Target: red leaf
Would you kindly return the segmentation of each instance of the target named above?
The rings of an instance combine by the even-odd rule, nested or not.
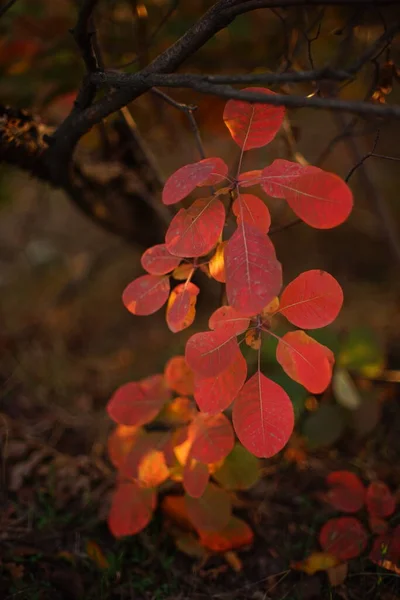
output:
[[[190,337],[186,345],[185,359],[190,368],[197,374],[207,377],[212,377],[217,375],[229,367],[236,357],[239,349],[236,337],[233,337],[230,331],[226,331],[222,328],[214,331],[197,333]]]
[[[165,244],[159,244],[147,249],[142,255],[141,260],[142,267],[149,273],[153,275],[164,275],[174,270],[180,263],[180,258],[172,255],[170,253],[167,249]]]
[[[234,436],[232,427],[228,419],[222,414],[212,415],[199,413],[190,425],[188,437],[193,440],[190,452],[191,457],[206,464],[211,463],[215,463],[225,458],[231,451],[234,445]]]
[[[238,335],[248,329],[250,322],[249,318],[242,315],[236,310],[233,307],[224,305],[215,310],[209,319],[209,327],[214,330],[217,329],[222,328],[226,331],[231,331],[232,335]]]
[[[167,362],[164,373],[167,387],[179,394],[186,395],[192,395],[194,388],[194,374],[187,364],[184,356],[174,356]]]
[[[282,283],[282,272],[280,263],[277,261],[273,245],[269,238],[258,229],[243,221],[228,242],[225,251],[226,277],[226,290],[229,304],[244,315],[251,316],[259,312],[279,293]]]
[[[197,498],[202,496],[209,482],[209,474],[208,467],[204,464],[195,460],[195,459],[189,457],[189,458],[184,468],[183,481],[183,486],[187,494],[192,497]]]
[[[367,508],[371,516],[375,517],[384,518],[393,514],[396,506],[396,501],[387,485],[381,481],[374,481],[368,486],[366,494],[366,502]]]
[[[223,371],[215,376],[204,378],[195,374],[194,385],[194,396],[200,410],[212,414],[216,414],[221,412],[227,408],[234,400],[242,388],[247,376],[247,364],[242,354],[238,352],[236,357],[232,363]]]
[[[327,501],[335,508],[341,511],[351,513],[359,511],[363,507],[365,500],[365,489],[363,484],[357,475],[349,471],[334,471],[327,476],[326,481],[327,485],[331,488],[326,495]]]
[[[120,482],[115,491],[112,499],[112,503],[108,519],[108,525],[111,532],[116,538],[124,536],[134,535],[145,528],[151,520],[156,504],[156,494],[154,490],[150,489],[142,488],[134,482]]]
[[[191,206],[187,209],[182,208],[174,217],[166,233],[166,244],[168,251],[177,256],[184,257],[198,257],[209,253],[217,243],[222,232],[225,222],[225,209],[220,199],[211,197],[195,200]]]
[[[394,530],[388,532],[375,538],[374,543],[369,555],[370,560],[383,567],[398,572],[400,571],[400,525],[397,525]]]
[[[166,317],[167,324],[170,330],[175,333],[183,330],[188,327],[193,323],[196,313],[195,308],[197,296],[200,290],[195,284],[188,282],[190,283],[180,284],[172,290],[168,301]]]
[[[303,331],[288,332],[279,340],[276,353],[277,360],[288,376],[305,387],[309,392],[317,394],[322,393],[328,386],[332,377],[332,367],[334,363],[334,357],[332,352],[326,347],[320,344]]]
[[[320,546],[327,552],[334,555],[341,561],[345,561],[358,556],[364,551],[368,540],[368,533],[358,519],[351,517],[342,517],[328,520],[323,526],[319,535]]]
[[[262,170],[254,170],[242,173],[238,176],[238,181],[241,188],[245,188],[260,184],[262,179],[261,174],[262,176]]]
[[[123,293],[122,299],[125,306],[132,314],[144,316],[151,314],[161,308],[168,298],[170,290],[170,283],[168,277],[161,277],[153,275],[144,275],[137,278],[126,287]]]
[[[378,535],[382,535],[387,533],[389,527],[388,522],[383,519],[378,517],[370,516],[368,523],[369,523],[369,527],[371,531],[372,532]]]
[[[303,167],[297,164],[279,159],[262,171],[262,188],[271,196],[285,198],[295,214],[308,224],[314,227],[324,229],[332,228],[344,222],[351,212],[353,203],[352,192],[346,183],[336,175],[314,167]]]
[[[313,329],[327,326],[335,320],[342,306],[343,300],[343,292],[338,282],[329,273],[319,270],[310,270],[301,274],[289,284],[282,293],[280,301],[280,312],[292,323],[298,327],[306,329]]]
[[[232,137],[239,147],[245,150],[262,147],[271,142],[277,133],[281,126],[284,118],[285,111],[284,107],[259,104],[253,104],[248,102],[235,100],[228,100],[225,106],[223,115],[223,119],[230,132]],[[242,91],[264,93],[267,95],[273,95],[275,93],[265,88],[253,87],[249,87]]]
[[[260,173],[259,177],[261,185],[265,192],[270,196],[277,198],[285,198],[287,193],[291,188],[297,178],[303,175],[321,171],[321,170],[316,167],[310,166],[305,167],[295,162],[288,161],[284,159],[276,159],[272,164],[264,168]],[[246,178],[245,182],[240,185],[245,186]],[[243,174],[244,179],[247,174]]]
[[[130,382],[118,388],[110,400],[107,406],[107,410],[111,419],[120,424],[125,425],[134,425],[139,426],[149,422],[158,414],[164,404],[170,398],[170,394],[165,386],[163,376],[159,375],[155,375],[138,382]]]
[[[137,427],[133,426],[118,425],[111,433],[108,439],[108,455],[113,465],[117,468],[119,468],[126,456],[130,451],[136,442],[138,437],[141,433],[141,429]]]
[[[268,209],[265,203],[261,199],[254,195],[250,194],[240,194],[235,200],[232,206],[233,213],[237,218],[238,225],[243,221],[244,221],[260,230],[262,232],[266,234],[269,230],[271,223],[271,217]]]
[[[228,551],[252,544],[254,537],[253,533],[249,525],[242,520],[234,516],[233,515],[227,525],[221,530],[217,532],[207,532],[199,531],[200,539],[203,546],[214,552],[228,552]]]
[[[294,413],[292,403],[284,389],[258,371],[244,385],[234,404],[232,417],[235,430],[240,441],[247,450],[258,457],[272,457],[283,448],[291,435],[294,425]]]
[[[227,492],[216,486],[215,484],[209,483],[203,495],[199,498],[193,498],[189,496],[185,496],[185,504],[189,518],[195,528],[201,531],[219,531],[225,527],[229,522],[232,510],[230,497]]]
[[[214,158],[207,158],[191,164],[186,165],[173,173],[168,179],[164,187],[162,195],[162,200],[164,204],[169,205],[175,204],[183,199],[188,195],[198,186],[213,185],[219,182],[225,178],[228,172],[228,167],[221,158],[216,157]]]

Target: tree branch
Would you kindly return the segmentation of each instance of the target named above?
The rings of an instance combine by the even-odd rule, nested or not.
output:
[[[17,0],[9,0],[4,6],[0,8],[0,18],[15,4]]]

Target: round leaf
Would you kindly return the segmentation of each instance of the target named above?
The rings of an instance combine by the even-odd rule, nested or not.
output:
[[[259,479],[261,475],[260,462],[256,457],[240,444],[236,444],[234,448],[224,461],[222,466],[213,474],[213,478],[224,488],[228,490],[246,490],[253,486]]]
[[[128,311],[136,315],[146,316],[155,312],[161,308],[168,298],[170,290],[170,285],[169,278],[152,275],[144,275],[139,277],[129,284],[125,289],[122,296],[123,303]]]
[[[164,204],[169,205],[175,204],[183,199],[188,195],[198,186],[213,185],[219,182],[225,178],[228,172],[228,167],[221,158],[216,157],[201,160],[195,163],[189,164],[179,169],[169,177],[164,187],[162,195],[162,200]]]
[[[120,482],[113,495],[111,507],[108,519],[108,525],[111,532],[117,538],[130,535],[134,535],[144,529],[150,521],[156,504],[156,493],[151,489],[142,488],[134,482]]]
[[[164,275],[174,270],[180,263],[180,258],[172,255],[170,253],[167,249],[165,244],[159,244],[147,249],[143,254],[141,258],[141,263],[144,269],[149,273],[153,275]]]
[[[341,561],[347,561],[360,555],[365,550],[368,540],[368,533],[358,519],[351,517],[339,517],[341,518],[331,519],[324,524],[320,532],[319,537],[320,544],[323,550],[335,556]]]

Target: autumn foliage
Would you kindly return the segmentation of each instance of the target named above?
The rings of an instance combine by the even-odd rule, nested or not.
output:
[[[232,516],[231,491],[249,488],[259,477],[259,459],[273,456],[285,446],[294,428],[294,415],[292,403],[286,391],[261,371],[261,352],[263,340],[269,335],[277,339],[276,359],[286,374],[314,394],[322,393],[330,384],[334,359],[332,351],[314,340],[306,331],[327,326],[335,320],[342,306],[343,294],[339,283],[328,273],[317,268],[301,273],[283,288],[282,268],[269,234],[271,216],[261,192],[275,202],[286,202],[298,218],[314,228],[327,229],[344,223],[351,211],[353,202],[351,190],[338,176],[315,167],[278,159],[262,169],[245,172],[241,169],[244,152],[265,146],[275,137],[284,120],[284,108],[231,100],[226,103],[223,119],[240,152],[237,171],[233,173],[221,157],[211,157],[179,168],[166,182],[162,196],[163,204],[170,206],[180,203],[196,190],[199,197],[178,210],[169,225],[164,242],[145,251],[140,262],[147,272],[130,283],[123,292],[123,304],[133,315],[149,315],[166,305],[166,322],[172,333],[180,332],[194,323],[199,287],[191,281],[197,269],[225,286],[224,302],[209,318],[209,331],[195,332],[188,340],[184,356],[175,356],[167,363],[164,373],[124,385],[115,392],[108,405],[108,414],[118,424],[109,441],[110,458],[119,472],[109,519],[110,530],[117,536],[133,535],[147,525],[157,504],[156,488],[171,481],[182,484],[185,495],[164,498],[163,507],[170,518],[183,521],[195,532],[202,544],[214,549],[228,549],[251,541],[252,536],[247,525]],[[244,342],[257,353],[257,369],[251,373],[240,348]],[[274,331],[275,320],[283,317],[295,328],[279,338]],[[145,425],[156,419],[168,426],[161,432],[147,431]],[[260,88],[248,88],[268,95],[274,92]],[[341,502],[340,491],[331,497]],[[229,408],[229,418],[222,413]]]

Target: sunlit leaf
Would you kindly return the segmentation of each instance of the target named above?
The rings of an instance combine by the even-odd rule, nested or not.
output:
[[[122,296],[123,303],[130,313],[143,316],[151,314],[161,308],[168,298],[170,290],[170,282],[168,277],[149,275],[143,275],[131,282],[125,289]]]
[[[193,440],[190,453],[191,457],[204,463],[214,463],[219,461],[226,457],[231,451],[234,445],[234,436],[232,427],[226,416],[221,413],[216,415],[211,415],[203,413],[199,413],[189,427],[189,435]]]
[[[168,179],[163,189],[162,198],[163,203],[167,205],[175,204],[183,199],[188,195],[198,186],[213,185],[223,180],[226,176],[228,172],[228,167],[220,157],[204,159],[195,163],[186,165],[173,173]]]
[[[233,203],[232,208],[233,213],[237,218],[238,225],[243,221],[244,221],[255,227],[265,234],[268,232],[271,224],[271,217],[268,209],[265,203],[261,199],[254,195],[250,194],[240,194]]]
[[[335,508],[343,512],[352,513],[359,511],[364,506],[365,498],[365,489],[361,480],[353,473],[349,471],[334,471],[329,474],[326,479],[326,483],[330,488],[326,495],[327,501]]]
[[[245,343],[250,347],[255,350],[259,350],[261,348],[261,344],[262,340],[260,332],[257,328],[252,328],[247,331],[245,337]]]
[[[172,273],[172,277],[177,280],[186,281],[191,274],[193,270],[193,265],[190,263],[183,263],[177,267]]]
[[[301,274],[289,284],[282,293],[280,300],[280,312],[292,323],[298,327],[305,329],[313,329],[323,327],[333,322],[336,318],[341,308],[343,301],[343,293],[341,288],[337,281],[327,272],[319,270],[310,270]]]
[[[242,354],[238,352],[235,359],[225,370],[214,376],[205,378],[196,374],[194,381],[194,396],[200,410],[212,414],[217,414],[229,407],[229,406],[237,396],[242,388],[247,376],[247,363]]]
[[[186,345],[185,358],[187,363],[194,372],[205,377],[211,377],[217,375],[229,367],[229,366],[235,359],[239,351],[239,349],[236,337],[232,337],[232,333],[221,328],[214,331],[197,333],[190,337]]]
[[[243,221],[229,240],[225,250],[226,286],[227,297],[230,305],[244,315],[253,316],[262,310],[266,304],[272,300],[280,291],[282,283],[282,272],[280,263],[276,259],[275,250],[269,238],[258,229]]]
[[[110,417],[116,422],[123,425],[136,426],[142,425],[149,422],[158,414],[165,402],[169,399],[170,395],[165,385],[163,376],[159,375],[155,375],[137,382],[130,382],[118,388],[110,400],[107,406],[107,410]]]
[[[259,148],[271,142],[280,128],[282,124],[285,112],[284,107],[259,104],[252,104],[248,102],[235,100],[228,100],[225,106],[223,115],[223,119],[230,132],[233,139],[239,147],[246,151],[254,148]],[[270,96],[275,93],[265,88],[255,87],[250,87],[241,91],[263,93]]]
[[[257,457],[271,457],[280,451],[286,444],[293,430],[294,424],[294,416],[292,404],[287,394],[281,387],[258,371],[246,382],[234,403],[233,412],[233,422],[236,433],[243,446]]]
[[[161,479],[160,484],[166,477],[165,472],[166,454],[163,459],[153,453],[158,452],[163,452],[165,448],[168,452],[168,444],[170,440],[170,432],[148,432],[143,430],[140,436],[139,436],[120,466],[120,473],[122,478],[138,480],[143,474],[143,484],[146,485],[146,477],[149,481],[152,473],[148,474],[152,467],[157,468],[160,464],[159,474],[154,476]],[[139,472],[143,463],[142,473]]]
[[[190,520],[196,529],[203,532],[207,531],[220,531],[228,524],[231,517],[231,501],[228,493],[215,485],[216,484],[209,483],[203,495],[199,498],[193,498],[187,495],[185,497],[185,503],[188,515]]]
[[[340,518],[331,519],[324,524],[319,534],[319,540],[323,550],[335,556],[341,561],[345,561],[358,556],[365,550],[368,540],[368,534],[364,527],[359,520],[353,517],[338,517]]]
[[[184,356],[174,356],[167,362],[164,373],[167,387],[182,395],[192,395],[194,388],[194,376],[192,371],[189,366],[188,366]]]
[[[203,546],[212,551],[217,552],[225,552],[245,546],[249,546],[253,543],[254,535],[249,525],[242,520],[234,516],[231,516],[230,520],[224,528],[218,531],[199,531],[200,539]]]
[[[285,198],[288,189],[290,189],[296,179],[302,175],[309,173],[317,172],[321,169],[314,167],[305,167],[296,162],[289,161],[284,159],[275,159],[273,163],[262,170],[258,172],[258,179],[265,192],[270,196],[277,198]],[[248,174],[243,174],[244,182],[240,185],[245,188],[245,182],[252,180],[251,174],[255,172],[251,172]]]
[[[288,332],[279,340],[276,353],[277,360],[287,374],[293,379],[304,386],[310,393],[322,393],[328,386],[332,377],[332,369],[334,362],[334,357],[332,352],[326,347],[321,345],[303,331]]]
[[[208,265],[210,274],[215,280],[221,283],[226,283],[225,263],[224,256],[225,247],[227,242],[220,242],[217,246],[214,254],[210,260]]]
[[[138,471],[137,482],[143,487],[149,488],[158,486],[166,480],[169,476],[169,470],[166,464],[165,456],[163,452],[154,449],[147,453],[141,460],[138,466]]]
[[[396,500],[389,488],[383,481],[373,481],[368,486],[366,494],[366,506],[371,516],[381,518],[387,517],[393,514],[396,506]]]
[[[207,465],[189,457],[189,458],[184,468],[183,482],[183,486],[187,494],[192,497],[197,498],[202,496],[209,482],[209,473]]]
[[[167,305],[166,318],[167,324],[170,330],[175,333],[183,330],[191,325],[194,320],[196,311],[195,308],[197,297],[200,290],[195,284],[190,282],[177,285],[171,292]]]
[[[233,307],[224,305],[215,310],[209,318],[209,329],[216,329],[223,328],[225,332],[229,329],[232,333],[232,335],[238,335],[246,330],[249,326],[250,321],[248,317],[243,316],[235,309]]]
[[[228,490],[246,490],[253,486],[259,479],[261,475],[261,467],[259,459],[247,450],[242,445],[237,443],[229,455],[225,459],[221,467],[213,474],[213,478],[224,488]]]
[[[157,496],[154,490],[140,487],[136,482],[119,482],[112,498],[112,502],[110,512],[108,518],[108,525],[111,532],[116,538],[130,535],[134,535],[145,528],[151,520],[154,509],[155,509]]]
[[[195,408],[192,400],[184,396],[180,396],[175,398],[165,406],[162,412],[159,416],[159,420],[171,424],[176,425],[188,423],[193,417],[195,413]]]
[[[141,258],[141,263],[144,269],[149,273],[153,275],[163,275],[172,271],[177,268],[181,260],[179,257],[171,255],[167,249],[165,244],[159,244],[147,249],[143,254]]]

